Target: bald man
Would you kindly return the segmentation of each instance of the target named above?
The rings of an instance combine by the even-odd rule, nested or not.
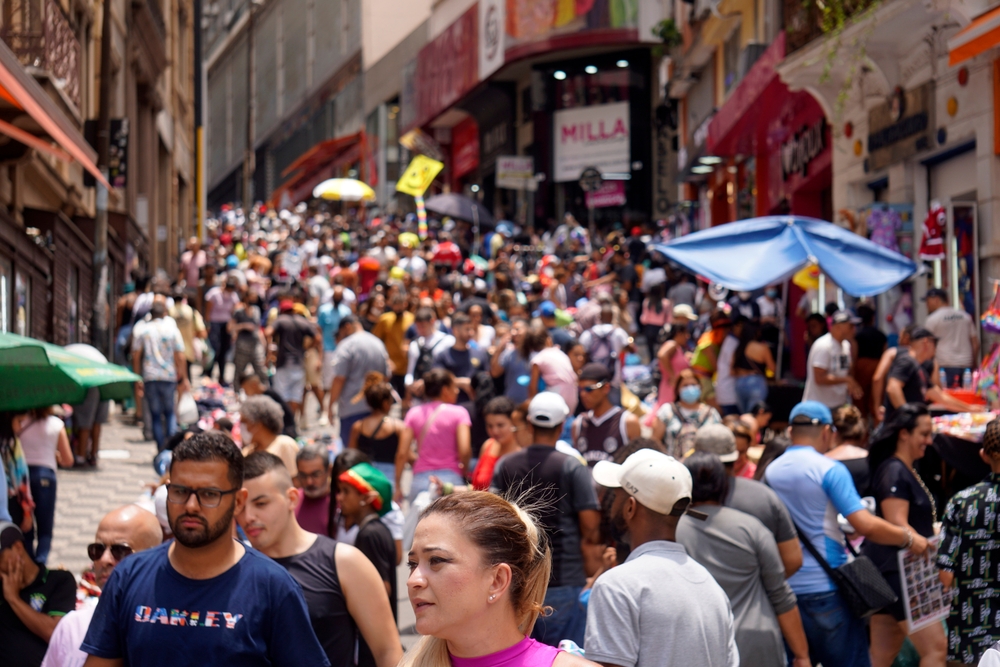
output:
[[[136,505],[126,505],[110,512],[101,521],[96,532],[95,543],[88,546],[88,554],[93,561],[93,570],[97,585],[103,588],[120,560],[133,553],[149,549],[160,544],[163,538],[162,530],[155,515]],[[98,600],[96,596],[84,601],[77,610],[66,615],[55,628],[41,667],[82,667],[88,656],[79,649],[89,627]]]

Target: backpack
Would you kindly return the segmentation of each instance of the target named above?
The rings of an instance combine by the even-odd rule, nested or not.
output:
[[[433,359],[435,350],[440,343],[444,341],[446,337],[442,337],[433,345],[429,347],[420,347],[418,357],[414,369],[413,376],[415,380],[422,379],[424,374],[433,369]]]
[[[611,338],[614,333],[614,328],[605,335],[600,336],[590,330],[593,337],[590,352],[590,356],[591,362],[602,364],[607,367],[612,376],[615,374],[617,358],[614,352],[614,348]]]

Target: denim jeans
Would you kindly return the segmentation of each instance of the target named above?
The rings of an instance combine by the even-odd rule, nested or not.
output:
[[[52,541],[56,500],[56,471],[46,466],[29,466],[30,487],[35,506],[34,514],[35,520],[32,528],[25,537],[25,544],[30,557],[40,564],[45,564],[50,551]],[[37,547],[33,546],[37,537]]]
[[[145,396],[148,401],[150,423],[159,452],[163,450],[166,440],[176,432],[177,427],[175,415],[175,398],[177,383],[168,381],[152,381],[144,383]]]
[[[755,404],[762,401],[765,401],[768,395],[768,385],[765,377],[757,374],[736,377],[735,386],[738,406],[741,413],[749,413]]]
[[[461,485],[465,483],[461,475],[450,469],[440,469],[414,473],[412,479],[409,497],[411,504],[421,491],[427,491],[430,487],[430,476],[438,477],[442,483],[450,483],[456,485]]]
[[[798,606],[808,643],[812,662],[839,667],[871,667],[866,623],[852,615],[837,591],[797,595]]]
[[[556,647],[562,639],[572,640],[579,646],[583,646],[586,627],[587,609],[580,600],[581,586],[558,586],[548,588],[544,601],[544,606],[553,608],[550,616],[539,616],[531,636],[539,642]]]

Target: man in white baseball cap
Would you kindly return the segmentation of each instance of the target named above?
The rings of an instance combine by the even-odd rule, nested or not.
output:
[[[558,393],[543,391],[530,401],[526,419],[532,434],[532,445],[502,458],[495,467],[491,490],[507,497],[519,497],[521,502],[537,508],[539,522],[545,529],[552,554],[552,572],[544,603],[554,612],[538,619],[532,635],[536,640],[555,646],[560,640],[567,639],[583,644],[586,614],[578,599],[587,578],[595,574],[603,547],[600,537],[600,510],[589,469],[579,458],[557,450],[556,446],[570,411],[565,401]]]
[[[601,664],[625,667],[679,666],[696,664],[708,667],[736,667],[740,662],[734,634],[734,621],[728,597],[705,568],[693,560],[675,540],[678,519],[685,513],[700,516],[688,510],[692,492],[692,478],[686,467],[674,458],[646,448],[631,455],[620,465],[601,460],[592,470],[595,482],[615,490],[610,520],[633,549],[624,563],[602,574],[594,584],[589,602],[585,647],[587,658]]]

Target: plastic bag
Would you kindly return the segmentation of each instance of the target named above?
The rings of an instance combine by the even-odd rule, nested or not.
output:
[[[190,392],[185,392],[178,400],[175,412],[177,423],[185,425],[195,424],[199,418],[199,413],[197,405],[193,397]]]

